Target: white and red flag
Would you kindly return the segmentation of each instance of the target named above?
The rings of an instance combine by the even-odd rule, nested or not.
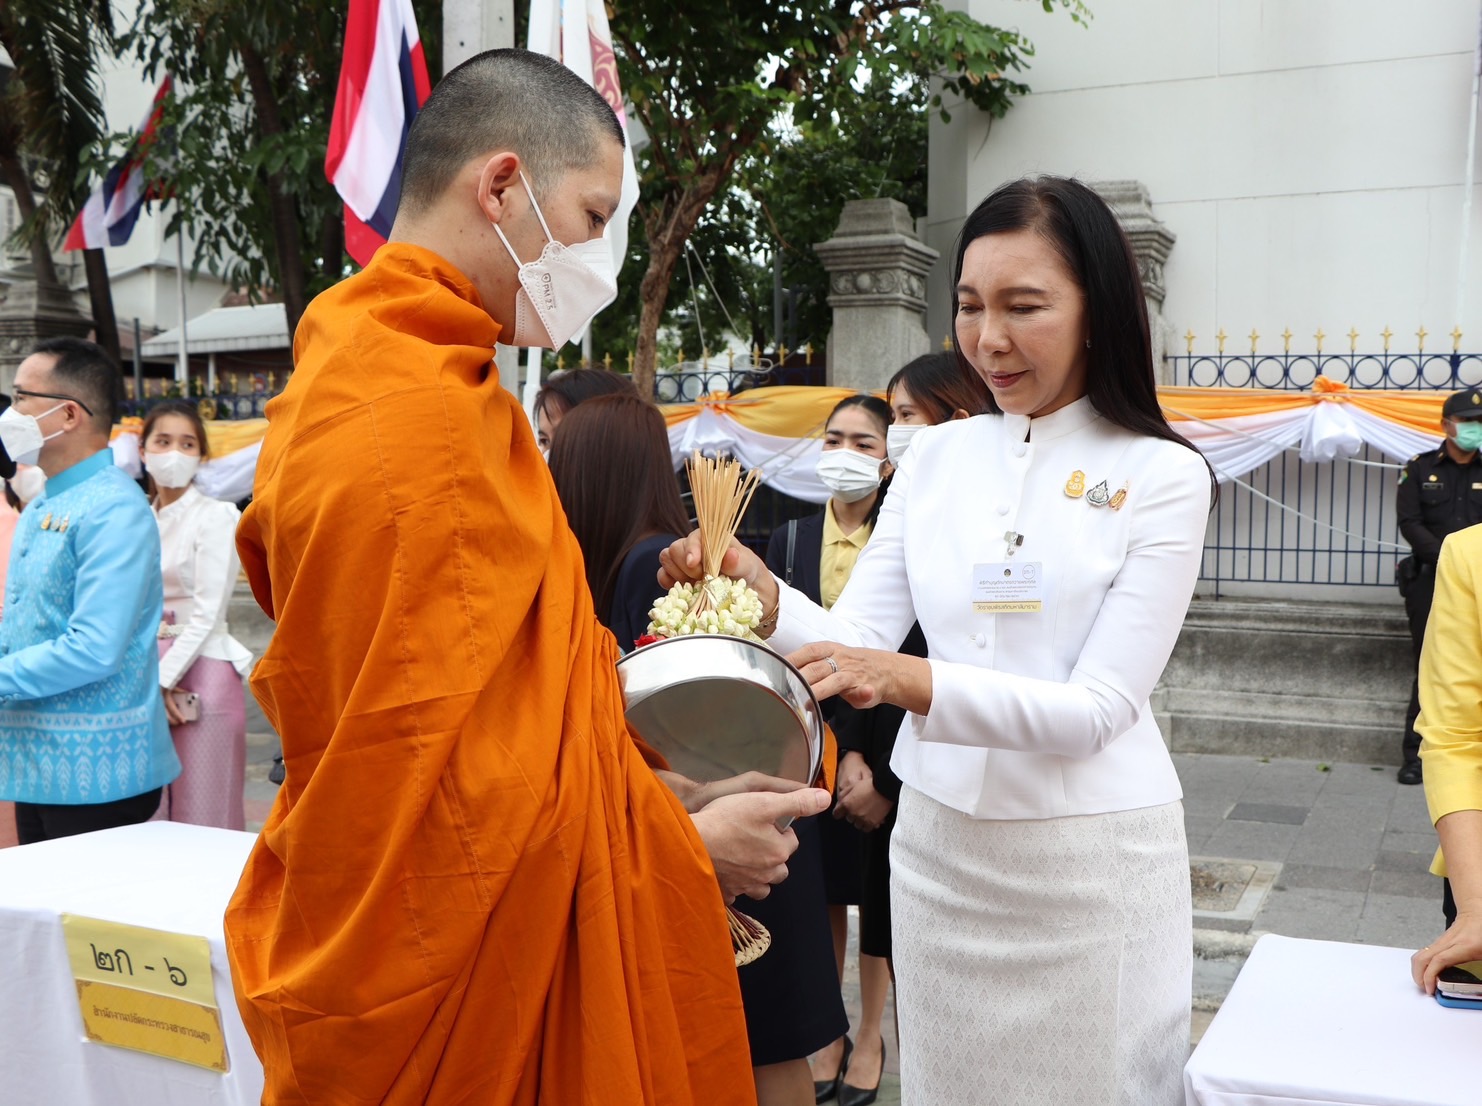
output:
[[[167,75],[155,95],[138,134],[123,158],[109,170],[99,188],[91,194],[69,230],[63,244],[64,251],[123,245],[128,241],[144,203],[158,196],[158,181],[146,177],[147,160],[154,145],[165,131],[162,121],[165,102],[173,87],[173,79]]]
[[[529,50],[557,59],[594,87],[606,99],[627,133],[627,120],[604,0],[531,0],[528,42]],[[615,272],[620,271],[626,257],[629,218],[638,198],[638,183],[630,133],[625,153],[620,204],[604,235],[612,250]]]
[[[430,80],[410,0],[350,0],[342,63],[325,164],[326,175],[345,203],[346,251],[363,267],[390,233],[400,193],[402,157],[408,132],[415,116],[430,93]]]

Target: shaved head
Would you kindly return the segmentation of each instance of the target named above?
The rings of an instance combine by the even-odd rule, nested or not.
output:
[[[404,154],[398,215],[422,213],[435,204],[471,160],[501,150],[512,151],[527,167],[531,186],[544,196],[570,170],[586,168],[597,162],[603,141],[625,145],[624,131],[613,109],[594,88],[555,59],[521,49],[500,49],[480,53],[452,70],[440,81],[412,124]]]

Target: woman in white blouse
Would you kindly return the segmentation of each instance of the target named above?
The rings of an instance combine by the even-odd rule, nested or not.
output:
[[[150,410],[141,434],[144,463],[160,532],[165,615],[160,628],[160,683],[182,773],[163,793],[160,818],[237,830],[244,829],[245,697],[241,678],[250,666],[251,654],[228,633],[227,610],[240,567],[234,538],[239,512],[233,504],[212,499],[195,488],[194,477],[208,450],[204,424],[192,404],[171,400]]]
[[[903,1087],[910,1102],[961,1104],[1108,1104],[1171,1106],[1181,1102],[1191,988],[1191,908],[1180,786],[1148,701],[1178,635],[1199,570],[1212,484],[1204,458],[1167,426],[1158,404],[1144,299],[1134,254],[1105,203],[1078,181],[1048,177],[1005,184],[964,222],[953,269],[957,350],[990,388],[997,412],[921,430],[903,456],[873,535],[839,600],[829,613],[782,585],[739,545],[727,557],[727,572],[750,581],[762,597],[774,646],[790,654],[820,697],[839,695],[858,707],[891,701],[908,711],[890,764],[903,783],[891,853],[893,930]],[[665,577],[693,578],[699,539],[693,535],[664,553]],[[925,660],[894,651],[915,620],[929,642]]]

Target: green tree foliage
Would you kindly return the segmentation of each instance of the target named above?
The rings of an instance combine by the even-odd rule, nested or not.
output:
[[[640,211],[648,258],[640,284],[635,383],[643,390],[651,385],[657,350],[657,335],[686,244],[716,199],[734,187],[749,191],[737,174],[757,155],[769,159],[784,143],[777,139],[778,120],[789,119],[801,133],[817,134],[849,118],[862,82],[877,89],[908,89],[913,97],[929,81],[928,106],[940,108],[944,92],[998,117],[1028,88],[1015,78],[1033,47],[1016,32],[986,26],[936,0],[711,0],[690,19],[676,13],[673,0],[628,0],[614,5],[611,21],[624,89],[652,142],[640,157]],[[1077,20],[1087,15],[1079,0],[1041,0],[1045,7],[1065,6]]]
[[[197,263],[211,268],[235,286],[254,292],[271,288],[283,297],[291,333],[311,298],[348,272],[343,240],[342,203],[324,175],[323,166],[343,49],[347,3],[291,0],[146,0],[123,41],[154,81],[174,73],[179,91],[170,110],[178,150],[158,152],[178,202],[174,218],[188,224],[198,244]],[[436,57],[442,10],[439,0],[413,0],[430,67]]]
[[[87,153],[99,144],[106,131],[98,81],[99,52],[112,32],[111,4],[101,0],[0,0],[0,41],[14,66],[0,91],[0,179],[13,190],[23,222],[18,233],[30,250],[37,278],[45,282],[58,282],[49,246],[73,220],[88,191],[80,173]]]

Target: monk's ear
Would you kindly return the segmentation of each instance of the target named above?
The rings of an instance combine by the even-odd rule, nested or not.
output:
[[[950,421],[956,421],[970,418],[971,416],[967,410],[959,408],[953,412]]]
[[[492,223],[499,223],[510,213],[512,205],[519,206],[514,197],[524,197],[525,193],[520,173],[523,165],[518,155],[510,151],[500,151],[485,159],[479,171],[477,201],[485,217]]]

